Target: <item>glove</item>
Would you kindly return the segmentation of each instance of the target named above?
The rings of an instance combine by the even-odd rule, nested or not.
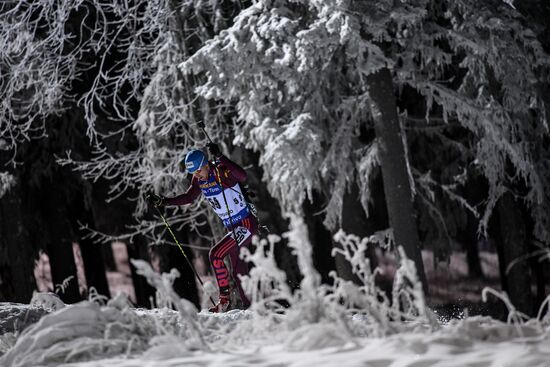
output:
[[[165,206],[165,198],[162,196],[160,196],[152,192],[151,192],[146,195],[146,200],[154,206],[157,207],[161,207]]]
[[[218,158],[223,155],[218,145],[214,143],[208,143],[207,146],[209,152],[211,156],[215,158]]]

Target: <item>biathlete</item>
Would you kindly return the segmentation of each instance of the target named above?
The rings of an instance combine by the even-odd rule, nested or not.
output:
[[[248,265],[239,256],[240,247],[249,246],[253,235],[257,233],[258,225],[257,219],[252,213],[240,185],[246,181],[247,175],[244,169],[223,155],[216,144],[211,143],[206,146],[215,161],[209,162],[205,154],[200,150],[192,150],[187,153],[185,159],[185,166],[187,171],[192,174],[191,184],[185,193],[171,198],[152,195],[152,201],[155,206],[176,206],[189,204],[195,201],[202,193],[221,220],[228,233],[210,249],[209,260],[215,275],[219,290],[219,299],[218,304],[210,308],[210,312],[224,312],[232,308],[230,297],[230,279],[232,275],[237,290],[243,303],[243,307],[247,308],[250,303],[242,288],[238,275],[248,275]],[[224,262],[226,255],[230,260],[233,274],[230,274]]]

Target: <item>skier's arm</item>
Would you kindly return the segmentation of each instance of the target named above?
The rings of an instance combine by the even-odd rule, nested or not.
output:
[[[247,174],[245,170],[237,164],[232,161],[228,158],[223,155],[219,157],[219,162],[226,168],[226,172],[233,177],[236,181],[240,182],[244,182],[247,178]]]
[[[192,203],[196,198],[200,195],[201,191],[197,181],[195,177],[193,177],[190,186],[186,192],[182,194],[172,198],[165,198],[165,204],[168,206],[184,205]]]

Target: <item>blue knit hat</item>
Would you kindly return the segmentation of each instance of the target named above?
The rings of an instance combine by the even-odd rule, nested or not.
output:
[[[186,170],[190,173],[193,173],[199,169],[203,166],[208,163],[207,159],[204,153],[200,150],[191,150],[186,154],[185,161]]]

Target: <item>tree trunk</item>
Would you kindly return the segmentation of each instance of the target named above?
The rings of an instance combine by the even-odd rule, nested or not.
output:
[[[136,300],[136,307],[151,308],[155,297],[155,289],[146,281],[145,277],[137,274],[136,269],[129,259],[138,259],[146,261],[150,264],[150,258],[148,250],[148,246],[144,238],[140,236],[134,238],[133,243],[127,245],[127,249],[128,257],[134,289]]]
[[[323,210],[324,206],[322,202],[321,195],[314,191],[313,194],[313,202],[306,200],[303,206],[305,215],[304,220],[308,228],[309,239],[313,250],[313,262],[316,269],[321,276],[322,282],[329,285],[333,280],[329,277],[329,272],[336,269],[335,261],[331,254],[333,246],[332,233],[324,226],[322,217],[319,213]]]
[[[173,286],[174,290],[179,296],[188,300],[194,304],[200,310],[200,305],[196,281],[193,271],[179,248],[175,245],[163,245],[161,246],[156,246],[156,251],[160,259],[160,273],[168,273],[174,268],[178,270],[180,275],[174,282]],[[192,264],[194,253],[189,249],[184,249],[186,256]]]
[[[106,243],[98,244],[96,245],[101,246],[101,251],[104,262],[104,265],[107,271],[111,271],[113,272],[117,271],[117,268],[112,249],[112,244],[113,243],[110,242]]]
[[[86,279],[88,290],[93,286],[99,294],[110,298],[111,296],[107,280],[101,245],[95,243],[91,240],[82,238],[79,241],[80,248],[83,260]]]
[[[42,203],[42,215],[49,229],[48,234],[47,252],[49,257],[51,270],[52,280],[54,288],[64,303],[72,303],[79,302],[82,298],[79,292],[78,281],[72,244],[74,239],[72,232],[72,226],[68,219],[70,217],[65,206],[68,200],[59,185],[52,184],[39,191],[48,193],[45,199]]]
[[[501,274],[506,284],[505,288],[511,301],[518,310],[528,315],[533,315],[533,298],[531,290],[531,276],[529,264],[528,260],[520,260],[524,255],[528,254],[529,249],[525,222],[522,216],[521,206],[514,198],[511,193],[505,193],[500,199],[496,207],[498,217],[499,229],[498,231],[500,235],[497,244],[500,248],[499,255],[499,262],[503,266],[499,267],[506,272]],[[514,260],[519,260],[510,268],[509,267]]]
[[[467,217],[467,224],[462,236],[463,244],[465,248],[466,252],[466,257],[468,269],[468,276],[473,278],[484,279],[483,271],[481,266],[481,262],[479,254],[478,243],[478,237],[477,232],[478,222],[471,212],[466,213]]]
[[[466,257],[468,268],[468,275],[473,278],[484,279],[483,271],[479,254],[479,248],[478,244],[480,239],[478,233],[479,220],[470,211],[466,211],[465,215],[467,216],[466,228],[458,234],[459,239],[462,243],[466,252]],[[467,202],[476,204],[481,202],[486,198],[488,190],[487,183],[476,171],[470,170],[468,172],[468,184],[464,187],[463,196]]]
[[[91,219],[97,229],[101,232],[113,235],[117,235],[127,232],[126,225],[131,222],[129,214],[133,210],[131,202],[124,198],[118,198],[107,203],[105,200],[109,195],[109,183],[103,179],[94,184],[93,191],[92,214]],[[151,308],[154,301],[155,293],[155,289],[149,285],[144,277],[136,273],[136,269],[130,261],[130,259],[139,259],[150,263],[150,259],[148,251],[148,245],[143,236],[136,236],[131,244],[126,244],[129,265],[134,289],[135,299],[135,306],[145,308]],[[103,250],[106,267],[111,271],[118,271],[114,257],[111,243],[101,245]],[[109,212],[109,216],[104,214]]]
[[[390,69],[384,68],[367,77],[367,82],[376,135],[380,145],[380,160],[389,221],[390,225],[393,230],[396,245],[403,247],[406,254],[416,265],[418,276],[423,286],[424,291],[428,296],[428,288],[421,253],[420,244],[407,167],[407,159],[398,116]]]
[[[82,182],[80,186],[82,190],[77,193],[77,199],[70,200],[71,210],[72,215],[70,216],[74,233],[81,235],[78,241],[82,258],[88,291],[92,286],[99,294],[111,298],[109,286],[107,280],[104,255],[103,244],[96,243],[91,239],[85,238],[87,233],[80,229],[80,223],[85,223],[89,225],[93,228],[96,228],[94,221],[93,211],[91,207],[85,204],[87,196],[88,198],[93,191],[93,186],[87,182]]]
[[[65,240],[61,242],[49,242],[46,247],[49,258],[53,285],[55,291],[59,296],[63,302],[69,304],[78,302],[82,300],[79,290],[73,251],[71,241]]]
[[[544,261],[539,261],[541,260],[540,256],[531,256],[528,261],[530,267],[533,280],[535,285],[534,302],[532,309],[535,315],[546,298],[546,282],[544,274],[545,266]],[[540,249],[536,245],[537,241],[534,235],[534,229],[535,223],[529,209],[524,205],[522,205],[523,212],[521,217],[525,218],[527,238],[526,240],[527,244],[527,252],[531,254]]]
[[[29,302],[36,287],[33,270],[34,266],[34,253],[33,248],[37,245],[32,243],[30,213],[24,205],[24,198],[28,195],[23,195],[21,188],[18,184],[5,194],[0,200],[0,302],[10,302],[27,303]]]
[[[347,234],[353,234],[362,238],[374,234],[376,228],[372,218],[367,218],[366,214],[359,199],[360,195],[357,183],[352,182],[350,191],[344,194],[342,212],[342,230]],[[357,276],[353,274],[350,262],[345,259],[343,255],[337,254],[334,258],[337,273],[342,279],[358,282]],[[375,269],[378,265],[378,260],[376,256],[374,245],[370,244],[367,248],[367,256],[370,261],[370,265],[371,269]],[[338,243],[335,243],[336,248],[340,246]]]

